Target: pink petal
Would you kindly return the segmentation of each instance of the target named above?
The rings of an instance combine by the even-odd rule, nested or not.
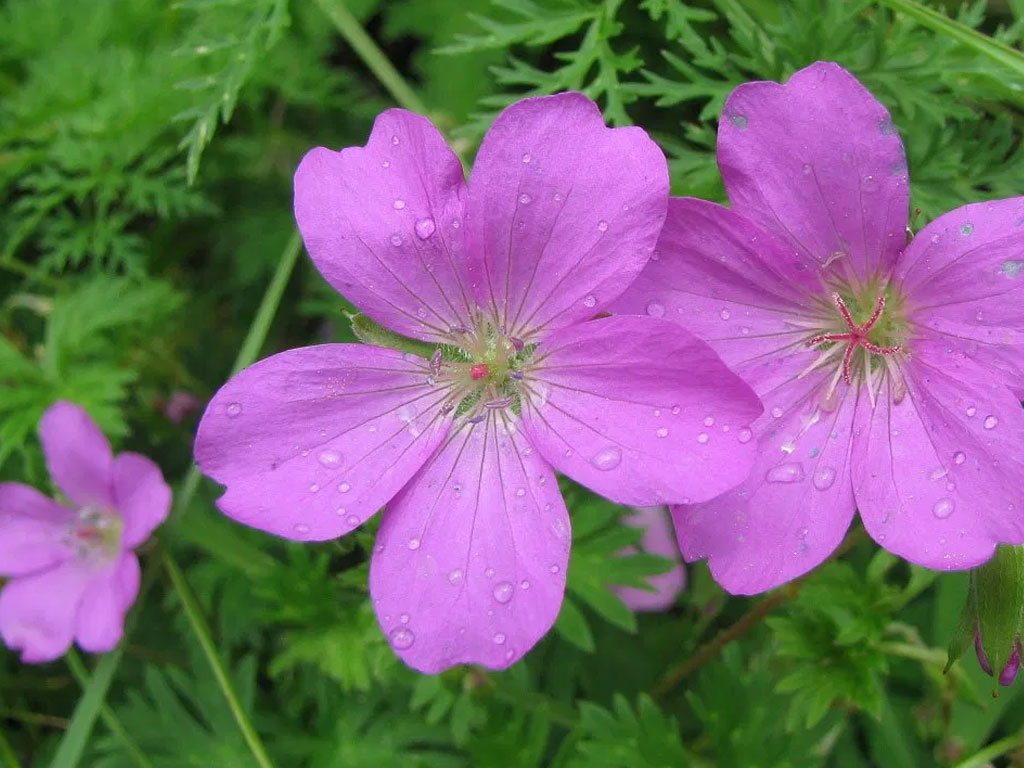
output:
[[[202,471],[228,488],[217,505],[233,519],[284,537],[303,540],[324,540],[346,534],[373,514],[403,486],[442,441],[450,425],[450,418],[440,412],[450,388],[428,384],[429,361],[388,349],[356,344],[329,344],[286,351],[254,364],[227,382],[210,403],[200,423],[194,451]]]
[[[821,353],[805,347],[808,331],[801,324],[817,306],[817,297],[821,294],[819,266],[788,250],[760,227],[723,206],[696,199],[672,197],[655,258],[614,305],[615,312],[651,315],[677,322],[713,348],[731,368],[756,389],[768,389],[804,369]]]
[[[681,559],[668,511],[663,507],[647,507],[634,509],[632,513],[623,517],[622,522],[631,526],[646,529],[640,545],[644,552],[665,557],[680,563]],[[632,611],[663,611],[671,607],[685,586],[685,568],[680,564],[668,571],[651,577],[647,581],[655,590],[650,591],[626,587],[618,587],[613,589]]]
[[[465,183],[461,164],[435,127],[425,118],[397,108],[378,115],[366,147],[349,147],[338,152],[324,148],[313,149],[305,156],[295,174],[295,215],[308,251],[317,267],[332,286],[374,320],[402,334],[422,339],[444,339],[451,327],[469,327],[470,299],[462,242]]]
[[[152,532],[169,514],[171,502],[171,491],[164,479],[159,467],[148,458],[134,453],[122,453],[115,459],[112,470],[114,503],[124,522],[123,547],[132,549],[144,542]]]
[[[902,143],[893,126],[888,111],[848,72],[834,63],[818,62],[794,74],[784,86],[768,81],[741,85],[727,98],[719,128],[718,160],[733,209],[775,234],[801,255],[824,263],[835,254],[863,277],[886,272],[895,261],[905,241],[908,206],[908,180]]]
[[[481,307],[488,308],[512,336],[528,339],[591,317],[622,292],[647,262],[664,219],[668,187],[667,164],[661,151],[639,127],[608,129],[596,105],[580,93],[565,93],[547,97],[526,99],[507,108],[492,125],[478,153],[470,181],[467,234],[475,294]]]
[[[525,382],[529,396],[523,398],[524,426],[533,444],[556,469],[616,502],[636,506],[711,498],[745,478],[754,459],[755,446],[746,429],[762,410],[753,391],[729,370],[707,345],[672,323],[655,318],[622,316],[596,320],[557,331],[536,349],[536,361],[527,372]]]
[[[1019,397],[1024,397],[1024,226],[1024,196],[961,207],[933,221],[915,237],[896,266],[894,281],[908,297],[912,321],[936,333],[946,345],[969,354],[979,363],[1002,372]]]
[[[760,455],[748,479],[736,488],[704,504],[672,507],[680,548],[688,561],[707,558],[715,580],[732,594],[757,594],[808,572],[830,555],[843,539],[855,512],[850,477],[850,456],[856,391],[840,384],[834,402],[822,409],[821,392],[830,377],[820,372],[803,379],[794,379],[763,393],[766,412],[753,427]]]
[[[72,513],[33,488],[19,483],[1,483],[0,488],[0,576],[20,576],[53,567],[69,559],[72,553],[68,546],[69,529],[72,521]]]
[[[106,507],[112,505],[111,480],[112,455],[109,442],[82,407],[65,401],[58,401],[43,414],[39,427],[39,432],[51,476],[58,487],[69,500],[80,506],[96,505]]]
[[[991,371],[957,350],[948,351],[944,343],[915,340],[912,357],[905,363],[907,394],[900,403],[892,403],[887,382],[874,409],[864,400],[858,405],[853,482],[860,513],[868,532],[885,548],[917,564],[934,569],[971,568],[989,559],[997,543],[1024,543],[1024,412],[1014,394],[993,379]]]
[[[61,656],[71,646],[78,607],[89,580],[89,571],[75,560],[35,574],[12,579],[0,593],[0,635],[7,647],[21,652],[22,662],[33,663],[51,661]]]
[[[138,560],[134,553],[126,550],[114,561],[92,576],[80,603],[75,624],[75,637],[79,646],[86,651],[94,653],[106,652],[115,648],[122,637],[125,615],[137,597],[140,581],[140,570]]]
[[[484,422],[464,425],[385,509],[371,566],[370,588],[378,618],[395,651],[408,665],[432,674],[459,663],[478,663],[493,669],[505,668],[525,654],[552,626],[562,602],[570,541],[569,518],[552,471],[517,430],[514,415],[492,412]]]

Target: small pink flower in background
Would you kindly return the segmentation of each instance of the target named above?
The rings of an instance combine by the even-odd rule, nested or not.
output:
[[[654,591],[625,587],[614,588],[617,595],[634,611],[664,611],[671,607],[685,586],[686,574],[681,559],[668,510],[660,506],[635,509],[631,514],[624,516],[622,522],[631,526],[644,529],[644,534],[640,542],[640,549],[644,552],[674,560],[677,564],[666,572],[650,577],[648,581]]]
[[[761,455],[746,481],[711,502],[673,507],[679,543],[687,560],[707,558],[715,578],[732,593],[756,593],[792,579],[822,562],[843,539],[857,507],[867,531],[883,547],[917,564],[937,569],[974,567],[991,557],[996,544],[1024,542],[1024,416],[1019,401],[1024,385],[1024,197],[968,205],[939,217],[907,243],[908,179],[902,143],[887,112],[853,76],[835,64],[817,63],[795,74],[785,86],[765,81],[739,86],[728,99],[719,128],[718,158],[732,208],[692,199],[671,199],[658,256],[616,305],[616,310],[676,319],[705,340],[761,395],[766,411],[753,426]]]
[[[523,656],[552,625],[562,601],[571,538],[569,520],[554,472],[559,471],[623,504],[640,505],[711,498],[745,476],[754,453],[747,426],[761,411],[756,397],[705,344],[666,320],[644,317],[592,319],[629,284],[648,260],[664,219],[668,182],[664,155],[640,128],[607,129],[596,105],[578,93],[520,101],[503,112],[486,136],[467,185],[460,162],[428,119],[398,109],[379,115],[366,147],[308,152],[295,175],[295,211],[307,248],[327,281],[378,323],[429,345],[422,356],[369,345],[335,344],[291,350],[259,362],[229,381],[210,403],[200,425],[194,453],[203,471],[227,487],[218,506],[240,522],[295,540],[325,540],[349,533],[387,503],[372,557],[370,588],[378,618],[394,650],[412,667],[429,673],[470,661],[501,669]],[[707,430],[709,418],[732,432]]]
[[[192,393],[182,390],[174,390],[163,406],[163,411],[166,417],[175,424],[179,424],[190,414],[200,409],[204,403]]]
[[[51,477],[66,499],[66,504],[52,500],[33,488],[19,483],[0,483],[0,575],[11,578],[0,593],[0,635],[9,648],[20,651],[24,662],[45,662],[60,657],[74,641],[87,652],[104,652],[113,649],[121,639],[125,614],[134,601],[139,587],[139,565],[134,551],[168,515],[172,495],[158,467],[146,457],[129,452],[113,457],[108,441],[81,407],[67,402],[57,402],[45,412],[38,427]]]

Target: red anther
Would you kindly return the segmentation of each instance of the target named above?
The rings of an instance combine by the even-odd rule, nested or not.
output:
[[[101,538],[101,534],[96,528],[90,527],[85,527],[77,529],[76,534],[77,538],[87,541]]]
[[[480,363],[472,366],[470,373],[471,379],[476,380],[487,378],[490,374],[489,364]]]
[[[832,298],[850,333],[840,334],[826,334],[815,336],[807,342],[807,346],[813,347],[825,342],[833,342],[846,341],[848,345],[844,353],[842,370],[845,383],[850,384],[852,380],[851,371],[853,354],[858,346],[862,346],[871,353],[883,355],[893,355],[901,351],[901,346],[881,347],[868,340],[868,334],[880,317],[884,309],[886,302],[884,294],[879,296],[873,313],[865,323],[857,326],[843,298],[838,292],[833,292]]]

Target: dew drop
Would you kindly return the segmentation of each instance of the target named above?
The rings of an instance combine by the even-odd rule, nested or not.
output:
[[[560,569],[560,567],[556,564],[552,565],[551,565],[549,569],[550,573],[555,574],[559,573]]]
[[[786,462],[770,469],[766,474],[766,481],[773,483],[790,483],[797,482],[804,479],[805,475],[803,467],[800,462]]]
[[[448,574],[447,579],[449,583],[453,585],[457,585],[461,583],[463,579],[463,571],[460,569],[452,569]]]
[[[312,483],[309,488],[310,492],[315,493],[317,493],[320,489],[320,485],[316,483]]]
[[[812,166],[808,163],[804,163],[801,168],[803,175],[810,175],[812,170]]]
[[[234,402],[229,404],[226,408],[226,412],[229,417],[234,418],[238,416],[242,411],[242,407],[240,403]]]
[[[680,406],[677,405],[672,407],[671,412],[674,416],[679,414],[681,410]]]
[[[665,427],[661,427],[656,430],[656,435],[660,438],[664,438],[668,436],[669,430]]]
[[[974,227],[972,223],[967,222],[961,225],[959,229],[961,235],[965,236],[969,236],[974,232]]]
[[[783,411],[780,407],[776,406],[771,409],[771,415],[775,418],[779,418],[783,415]]]
[[[400,623],[404,624],[408,624],[410,619],[410,615],[406,613],[402,613],[399,617],[399,619]]]
[[[598,222],[597,227],[599,231],[604,232],[608,230],[608,224],[604,219]]]
[[[966,455],[961,451],[957,451],[953,456],[954,463],[958,465],[962,465],[966,459]]]
[[[428,239],[436,231],[436,225],[432,218],[427,217],[417,221],[414,227],[417,237],[422,240]]]
[[[706,444],[709,440],[709,435],[705,432],[701,432],[697,437],[697,442],[701,444]]]
[[[383,160],[381,164],[383,168],[388,168],[390,167],[390,163],[387,159]]]
[[[972,417],[977,413],[977,408],[973,405],[966,407],[966,414],[968,417]]]
[[[618,467],[621,462],[621,452],[619,448],[614,446],[610,446],[603,449],[593,456],[591,463],[598,469],[604,471],[608,471]]]
[[[528,153],[524,153],[521,158],[523,163],[530,163],[532,158],[530,154]]]
[[[501,632],[497,632],[493,637],[493,642],[498,645],[504,644],[506,640],[506,635]]]
[[[531,196],[527,193],[523,193],[519,196],[518,200],[520,204],[525,205],[529,204],[532,200]]]
[[[395,199],[393,203],[393,207],[398,210],[404,209],[406,204],[404,200],[400,199]]]
[[[664,305],[656,301],[650,301],[646,307],[646,312],[649,316],[656,317],[661,317],[665,314],[665,309]]]
[[[485,571],[485,575],[488,579],[493,578],[495,574],[495,570],[492,568],[488,567]]]
[[[350,491],[351,487],[350,483],[346,482],[341,482],[338,487],[338,491],[342,493],[346,493]]]
[[[400,138],[396,135],[391,136],[391,141],[392,145],[398,145],[400,142]]]
[[[812,481],[815,488],[820,491],[826,490],[834,484],[836,477],[836,470],[831,467],[819,467],[815,472]]]
[[[592,295],[588,295],[583,299],[583,303],[585,307],[591,308],[596,305],[596,298]]]
[[[397,247],[402,245],[402,239],[400,235],[396,234],[391,236],[390,241],[392,245]]]
[[[929,475],[929,479],[934,482],[943,478],[948,474],[948,470],[943,467],[939,467],[931,471]]]
[[[523,580],[520,584],[520,588],[524,590],[528,590],[530,587],[530,582],[527,580]]]
[[[305,524],[300,523],[293,526],[296,533],[302,534],[306,534],[310,532],[310,527]]]
[[[1016,278],[1024,269],[1024,260],[1006,260],[1002,266],[1002,271],[1007,277]]]
[[[509,582],[500,582],[495,585],[493,592],[494,599],[499,603],[504,604],[508,603],[512,599],[514,592],[513,585]]]
[[[325,467],[332,468],[339,466],[342,462],[342,458],[341,454],[333,450],[325,450],[319,454],[318,459],[319,463]]]
[[[748,119],[745,115],[733,113],[728,116],[729,121],[740,131],[744,131],[748,126]]]
[[[744,444],[748,442],[752,439],[752,434],[751,430],[747,428],[742,428],[737,434],[737,438],[738,442]]]
[[[704,425],[709,427],[714,425],[714,417],[709,415],[704,418],[703,423]]]
[[[950,516],[953,512],[955,508],[955,503],[951,498],[945,497],[938,500],[933,507],[933,515],[937,518],[944,519]]]
[[[731,312],[727,309],[722,309],[719,314],[722,320],[728,320],[731,316]]]
[[[524,496],[526,492],[525,488],[520,487],[515,491],[515,495],[520,498]]]
[[[349,515],[346,521],[350,525],[354,527],[358,525],[359,521],[358,517],[354,515]]]
[[[998,418],[993,415],[989,415],[984,419],[983,425],[986,430],[990,430],[995,428],[998,423]]]
[[[411,538],[408,543],[408,548],[413,551],[417,550],[420,546],[421,541],[417,538]]]
[[[404,650],[409,648],[415,643],[415,635],[411,630],[404,626],[400,626],[391,631],[389,638],[393,647],[399,650]]]

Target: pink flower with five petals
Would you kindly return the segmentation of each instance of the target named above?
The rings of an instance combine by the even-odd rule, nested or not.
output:
[[[754,454],[743,430],[762,410],[755,396],[703,343],[665,319],[612,317],[591,319],[621,293],[648,261],[664,219],[669,186],[665,158],[640,128],[607,129],[596,105],[578,93],[519,101],[499,115],[480,148],[468,185],[459,161],[428,119],[398,109],[379,115],[366,147],[308,152],[295,175],[295,213],[304,241],[318,269],[335,288],[381,326],[420,342],[420,354],[370,345],[334,344],[291,350],[259,362],[232,379],[213,397],[200,426],[194,453],[203,471],[226,486],[219,508],[240,522],[292,539],[323,540],[347,534],[386,504],[372,557],[369,587],[380,624],[400,658],[416,669],[432,673],[462,662],[504,668],[528,651],[554,622],[563,596],[570,541],[569,519],[554,473],[556,469],[616,501],[637,505],[712,498],[745,476]],[[703,423],[710,414],[733,432],[710,435]]]
[[[139,563],[134,551],[168,515],[172,495],[158,467],[148,458],[131,452],[113,456],[108,441],[81,407],[67,402],[57,402],[45,412],[38,427],[50,474],[68,503],[52,500],[31,487],[18,483],[0,483],[0,574],[10,578],[0,594],[0,635],[9,648],[20,650],[23,662],[51,661],[66,652],[74,640],[87,652],[111,651],[122,637],[124,618],[139,590]]]
[[[756,593],[794,578],[822,562],[842,540],[857,508],[867,531],[883,547],[915,563],[934,569],[969,568],[988,560],[997,544],[1024,542],[1024,416],[1019,401],[1024,384],[1024,197],[967,205],[933,220],[907,244],[908,178],[902,143],[885,108],[848,72],[835,64],[817,63],[793,75],[785,85],[761,81],[740,86],[729,96],[719,128],[718,158],[732,208],[692,199],[672,199],[658,254],[615,306],[617,311],[672,317],[707,341],[761,395],[766,411],[754,425],[760,457],[745,482],[710,502],[673,507],[679,544],[688,560],[707,558],[715,578],[732,593]]]

